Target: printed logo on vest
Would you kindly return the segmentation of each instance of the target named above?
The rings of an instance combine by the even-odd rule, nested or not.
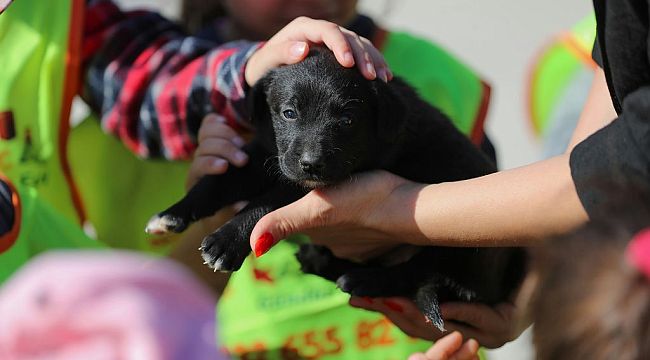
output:
[[[10,140],[16,137],[15,124],[14,119],[12,111],[2,111],[0,114],[0,139],[6,140]]]

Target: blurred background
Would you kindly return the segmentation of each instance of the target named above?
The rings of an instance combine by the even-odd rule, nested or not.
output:
[[[592,10],[592,2],[587,0],[401,0],[360,0],[361,9],[377,21],[394,30],[407,30],[442,45],[470,65],[492,85],[492,99],[487,121],[487,132],[495,144],[501,168],[506,169],[524,165],[541,158],[541,145],[534,136],[527,112],[526,98],[529,67],[542,47],[550,41],[553,35],[570,28]],[[497,360],[532,359],[529,330],[520,339],[490,353],[490,359]],[[117,3],[127,8],[138,7],[152,7],[173,18],[178,16],[180,0],[121,0]]]

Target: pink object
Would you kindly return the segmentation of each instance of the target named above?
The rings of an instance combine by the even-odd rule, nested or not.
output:
[[[626,255],[629,262],[650,280],[650,228],[643,230],[636,234],[628,245]]]
[[[0,0],[0,14],[2,14],[7,7],[11,4],[13,0]]]
[[[64,251],[45,254],[31,261],[0,289],[0,359],[63,359],[67,360],[136,359],[206,359],[217,360],[226,358],[217,351],[215,328],[215,297],[185,269],[167,259],[146,257],[135,253],[116,251]]]

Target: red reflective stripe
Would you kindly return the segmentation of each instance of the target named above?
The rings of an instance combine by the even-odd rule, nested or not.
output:
[[[530,63],[526,80],[526,85],[525,89],[526,93],[525,99],[526,103],[526,108],[528,111],[528,123],[532,131],[535,136],[541,136],[541,128],[538,127],[539,121],[536,115],[537,114],[535,106],[536,104],[533,98],[535,86],[536,85],[539,74],[540,67],[538,65],[545,54],[556,42],[556,37],[538,50],[536,54],[533,58],[535,60]]]
[[[490,101],[491,95],[491,87],[485,82],[481,80],[482,91],[481,98],[481,103],[480,103],[476,118],[475,118],[472,130],[470,134],[470,138],[473,143],[478,146],[483,142],[485,134],[484,131],[484,126],[487,115],[489,108]]]
[[[22,208],[19,195],[12,183],[7,178],[0,174],[0,179],[6,183],[9,187],[12,193],[12,203],[14,207],[14,223],[10,231],[4,235],[0,236],[0,254],[1,254],[11,248],[16,241],[18,237],[20,231],[22,220]]]
[[[72,0],[71,9],[70,25],[68,36],[68,42],[65,65],[64,87],[60,118],[59,141],[59,154],[62,170],[69,187],[72,202],[79,218],[80,224],[84,223],[87,217],[80,194],[72,176],[69,160],[67,154],[67,145],[70,128],[70,112],[73,98],[77,94],[80,87],[81,57],[82,38],[83,30],[84,0]]]
[[[386,40],[388,36],[388,31],[380,27],[377,27],[375,33],[373,37],[373,39],[370,39],[374,46],[381,52],[383,51],[383,47],[385,46]]]
[[[598,69],[598,64],[594,61],[590,52],[586,50],[576,38],[573,33],[565,33],[557,37],[554,37],[547,45],[542,47],[534,57],[534,60],[529,68],[526,84],[526,107],[528,110],[529,124],[536,136],[541,136],[542,130],[539,126],[540,122],[536,115],[537,111],[535,107],[535,102],[533,98],[536,82],[537,84],[540,68],[538,65],[542,58],[550,48],[554,46],[558,42],[565,46],[565,49],[572,54],[585,65],[593,70]]]
[[[560,36],[560,40],[566,47],[569,52],[570,52],[584,64],[594,70],[598,69],[598,64],[593,60],[591,52],[585,49],[578,40],[573,33],[567,33]]]

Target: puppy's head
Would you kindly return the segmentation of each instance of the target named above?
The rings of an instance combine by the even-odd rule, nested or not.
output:
[[[354,68],[347,69],[340,65],[330,51],[320,48],[314,48],[306,59],[300,63],[275,69],[258,82],[252,91],[252,121],[266,140],[277,148],[278,158],[281,171],[289,180],[310,188],[325,186],[348,178],[353,172],[377,167],[381,162],[379,151],[384,150],[398,135],[401,130],[404,109],[398,98],[390,93],[390,87],[379,80],[368,81]]]

